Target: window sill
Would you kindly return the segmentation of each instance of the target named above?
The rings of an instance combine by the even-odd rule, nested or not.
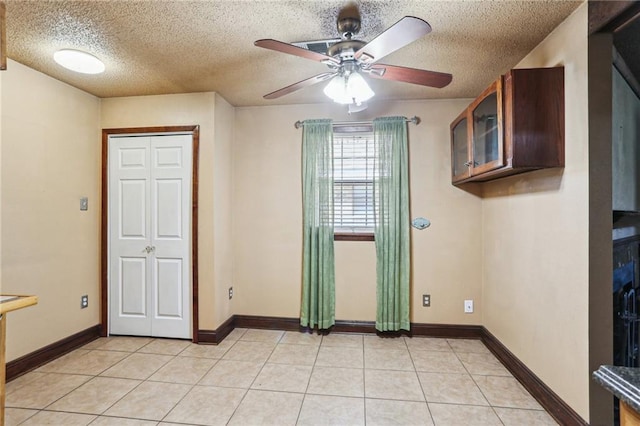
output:
[[[334,233],[334,241],[375,241],[374,233]]]

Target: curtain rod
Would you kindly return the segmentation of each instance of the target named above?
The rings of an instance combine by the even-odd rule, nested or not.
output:
[[[344,122],[333,122],[333,126],[345,126],[372,125],[372,121],[348,121]],[[406,122],[410,122],[418,125],[421,121],[419,117],[415,116],[409,119],[405,119]],[[303,126],[304,122],[302,121],[296,121],[294,124],[294,128],[298,129]]]

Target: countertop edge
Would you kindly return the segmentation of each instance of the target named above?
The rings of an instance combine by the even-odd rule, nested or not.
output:
[[[593,379],[636,411],[640,413],[640,369],[624,367],[610,366],[605,365],[593,372]],[[636,383],[630,381],[621,374],[625,372],[637,375],[637,381]]]
[[[4,296],[15,296],[15,298],[2,303],[0,303],[0,314],[4,314],[11,311],[24,308],[30,306],[35,305],[39,302],[37,296],[29,295],[3,295]]]

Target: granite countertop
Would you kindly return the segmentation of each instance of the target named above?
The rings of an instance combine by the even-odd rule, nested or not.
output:
[[[617,366],[603,365],[597,370],[593,372],[593,376],[594,380],[608,390],[634,410],[640,413],[640,368],[636,368]]]

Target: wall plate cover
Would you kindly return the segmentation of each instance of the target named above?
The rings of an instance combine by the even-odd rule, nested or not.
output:
[[[464,303],[464,312],[467,313],[473,313],[474,311],[473,304],[473,300],[465,300]]]
[[[430,295],[428,294],[424,294],[423,297],[423,307],[430,307]]]

